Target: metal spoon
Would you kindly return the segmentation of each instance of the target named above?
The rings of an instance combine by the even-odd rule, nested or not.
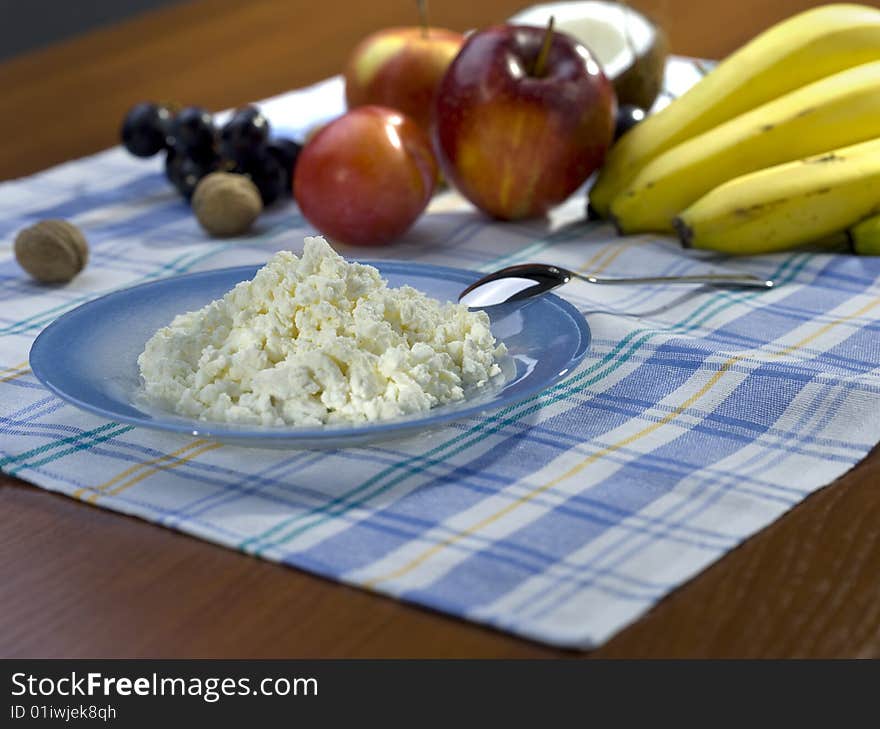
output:
[[[667,284],[704,284],[723,286],[771,289],[775,282],[749,274],[706,274],[702,275],[608,278],[582,274],[555,266],[543,264],[522,264],[504,268],[487,275],[465,288],[459,296],[459,302],[465,304],[470,308],[482,308],[526,299],[543,294],[567,283],[573,278],[600,285]]]

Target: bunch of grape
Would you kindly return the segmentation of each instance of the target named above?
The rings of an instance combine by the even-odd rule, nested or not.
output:
[[[226,124],[217,130],[210,113],[199,107],[191,106],[174,113],[169,107],[150,102],[142,102],[131,108],[124,119],[121,134],[123,146],[137,157],[149,157],[166,150],[165,172],[168,180],[188,202],[198,182],[210,172],[223,171],[247,175],[259,190],[264,206],[270,205],[285,194],[289,197],[292,191],[293,172],[301,145],[287,138],[270,138],[270,123],[256,107],[248,106],[237,109]]]

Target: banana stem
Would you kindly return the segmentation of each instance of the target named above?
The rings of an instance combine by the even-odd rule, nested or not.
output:
[[[552,41],[555,18],[551,14],[548,23],[540,50],[533,68],[532,75],[538,77],[543,77]]]

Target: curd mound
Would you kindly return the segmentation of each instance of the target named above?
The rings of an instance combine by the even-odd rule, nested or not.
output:
[[[501,372],[497,362],[506,350],[490,333],[488,316],[459,304],[444,304],[410,287],[390,288],[374,267],[347,262],[321,237],[308,237],[301,258],[285,250],[274,255],[252,280],[240,283],[228,293],[199,310],[180,315],[150,338],[138,361],[148,399],[178,414],[203,420],[268,426],[371,422],[429,410],[436,406],[464,399],[466,389],[479,387]]]

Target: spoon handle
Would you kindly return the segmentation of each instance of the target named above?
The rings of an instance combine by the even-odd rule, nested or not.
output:
[[[769,289],[774,286],[775,282],[749,274],[715,274],[680,276],[636,277],[599,277],[570,272],[576,277],[589,283],[604,285],[659,284],[705,284],[721,286],[736,286]]]

